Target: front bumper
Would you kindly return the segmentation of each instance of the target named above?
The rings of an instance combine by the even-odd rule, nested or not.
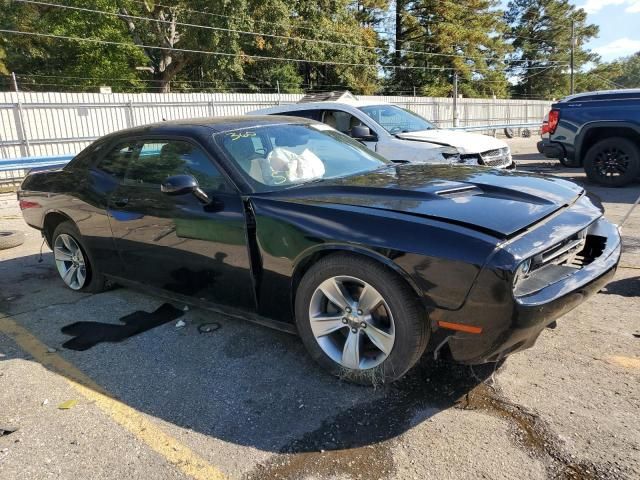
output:
[[[447,321],[457,322],[466,321],[483,329],[481,334],[458,332],[453,333],[444,340],[454,361],[470,364],[476,364],[497,361],[512,353],[532,347],[542,331],[551,324],[603,288],[614,276],[620,259],[621,251],[620,236],[617,227],[602,219],[597,222],[598,233],[606,236],[607,242],[605,251],[596,260],[564,279],[550,284],[530,295],[500,299],[494,297],[495,303],[480,298],[492,292],[497,297],[501,297],[494,284],[491,289],[481,290],[481,295],[469,296],[468,304],[459,311],[446,313]]]

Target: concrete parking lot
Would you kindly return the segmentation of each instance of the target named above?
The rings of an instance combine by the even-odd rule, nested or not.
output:
[[[556,329],[545,331],[533,348],[508,358],[502,365],[472,368],[433,362],[427,358],[401,382],[377,389],[353,386],[326,375],[311,361],[297,337],[196,309],[185,310],[178,328],[178,319],[118,343],[100,343],[82,352],[62,347],[69,338],[60,329],[79,320],[114,324],[133,311],[153,312],[164,300],[121,287],[98,295],[75,293],[63,287],[46,245],[40,262],[41,237],[24,224],[13,193],[0,197],[0,229],[23,230],[27,236],[23,246],[0,251],[0,478],[5,479],[223,479],[495,479],[631,479],[640,477],[640,207],[623,227],[625,250],[616,278],[599,294],[561,319]],[[581,170],[564,169],[555,161],[543,159],[535,150],[535,139],[510,140],[520,168],[569,177],[583,184],[604,203],[608,218],[618,223],[640,193],[640,184],[621,189],[607,189],[588,184]]]

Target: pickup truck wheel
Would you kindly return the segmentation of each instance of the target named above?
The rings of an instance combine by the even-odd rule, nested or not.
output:
[[[599,141],[590,148],[587,153],[584,161],[584,165],[587,176],[592,181],[606,186],[617,187],[623,186],[633,181],[640,173],[640,152],[638,146],[628,139],[619,137],[614,137]]]
[[[52,238],[53,250],[56,267],[65,285],[72,290],[96,293],[105,290],[105,278],[97,270],[92,263],[90,255],[83,243],[82,238],[76,226],[70,222],[62,222],[55,228]]]
[[[302,340],[310,354],[322,367],[334,375],[355,383],[373,385],[391,382],[401,377],[414,365],[424,352],[429,336],[427,316],[416,294],[401,277],[375,261],[353,255],[335,254],[324,258],[311,267],[302,279],[297,291],[295,306],[297,327]]]

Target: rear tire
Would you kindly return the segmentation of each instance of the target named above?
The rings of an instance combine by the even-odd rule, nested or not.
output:
[[[57,268],[61,278],[67,287],[73,290],[91,293],[98,293],[106,290],[106,279],[97,269],[90,253],[87,249],[80,233],[75,224],[69,221],[61,222],[56,228],[52,236],[52,247]]]
[[[325,257],[310,268],[301,280],[296,293],[295,308],[297,328],[304,344],[313,359],[331,374],[352,382],[367,385],[375,385],[392,382],[400,378],[415,364],[425,351],[429,337],[428,319],[425,311],[417,295],[401,277],[376,261],[355,255],[339,253]],[[337,298],[330,290],[332,285],[338,285],[337,292],[343,294],[336,303],[328,298]],[[357,345],[358,354],[352,357],[349,352],[355,350],[351,345]]]
[[[585,157],[584,166],[587,176],[591,181],[605,186],[614,187],[620,187],[628,184],[637,178],[640,173],[640,150],[635,143],[625,138],[619,137],[614,137],[602,140],[593,145],[588,151]]]

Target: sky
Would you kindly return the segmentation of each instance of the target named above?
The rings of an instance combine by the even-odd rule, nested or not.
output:
[[[600,30],[598,38],[594,39],[588,43],[587,47],[600,55],[603,61],[607,62],[617,58],[627,56],[640,51],[640,0],[571,0],[572,4],[584,9],[588,14],[588,21],[599,26]],[[505,9],[509,0],[501,0],[502,5]]]
[[[588,13],[588,21],[600,27],[599,37],[593,40],[586,45],[601,56],[604,61],[610,61],[623,56],[628,56],[640,50],[640,0],[578,0],[573,3],[582,8]]]

